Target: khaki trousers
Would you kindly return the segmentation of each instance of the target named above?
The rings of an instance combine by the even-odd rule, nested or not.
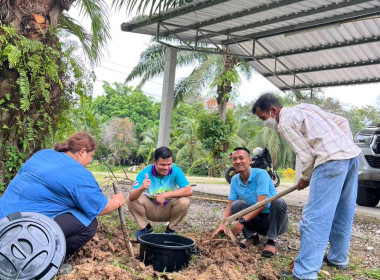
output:
[[[186,197],[176,198],[172,198],[170,202],[163,207],[155,204],[143,193],[138,199],[134,201],[130,201],[128,196],[126,200],[127,205],[130,212],[132,214],[140,228],[141,229],[145,228],[150,221],[159,222],[169,222],[169,228],[173,230],[177,230],[177,226],[187,214],[189,209],[190,203],[190,198]]]

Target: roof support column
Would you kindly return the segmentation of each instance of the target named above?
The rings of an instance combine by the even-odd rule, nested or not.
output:
[[[167,147],[169,146],[172,111],[174,100],[174,92],[175,72],[176,66],[177,48],[167,47],[165,54],[165,67],[163,81],[163,85],[162,94],[160,115],[159,130],[157,147],[165,146]]]

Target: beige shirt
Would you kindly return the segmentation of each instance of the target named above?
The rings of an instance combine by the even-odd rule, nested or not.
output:
[[[301,175],[302,179],[306,180],[310,180],[313,169],[323,163],[332,160],[343,160],[353,158],[360,154],[360,150],[353,141],[352,133],[350,129],[348,120],[340,116],[326,112],[314,105],[308,104],[300,104],[290,108],[282,108],[279,117],[278,132],[285,138],[302,162]]]

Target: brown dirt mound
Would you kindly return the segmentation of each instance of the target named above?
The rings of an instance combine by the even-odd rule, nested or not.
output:
[[[211,232],[206,232],[188,235],[187,236],[195,241],[197,245],[204,253],[194,256],[187,268],[175,273],[161,273],[153,271],[152,266],[146,266],[137,260],[139,253],[139,244],[133,244],[135,254],[135,258],[129,258],[126,243],[123,238],[121,230],[114,227],[109,227],[99,222],[98,233],[94,238],[72,257],[70,261],[74,266],[73,270],[70,274],[58,277],[59,280],[79,280],[83,279],[96,280],[109,280],[166,279],[180,279],[178,280],[191,279],[203,280],[210,279],[266,279],[270,280],[278,279],[278,275],[268,262],[257,262],[260,257],[260,253],[257,247],[242,249],[228,239],[210,239]]]

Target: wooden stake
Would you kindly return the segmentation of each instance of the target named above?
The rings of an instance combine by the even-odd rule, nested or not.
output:
[[[210,201],[221,202],[226,203],[230,202],[227,200],[217,199],[209,198],[194,196],[190,196],[190,198],[194,199],[198,199]]]
[[[134,254],[132,245],[130,241],[126,227],[124,215],[122,208],[122,206],[121,205],[118,209],[121,225],[123,236],[127,243],[127,247],[128,251],[130,257],[134,257]],[[113,185],[114,194],[120,193],[115,183],[111,184]]]

